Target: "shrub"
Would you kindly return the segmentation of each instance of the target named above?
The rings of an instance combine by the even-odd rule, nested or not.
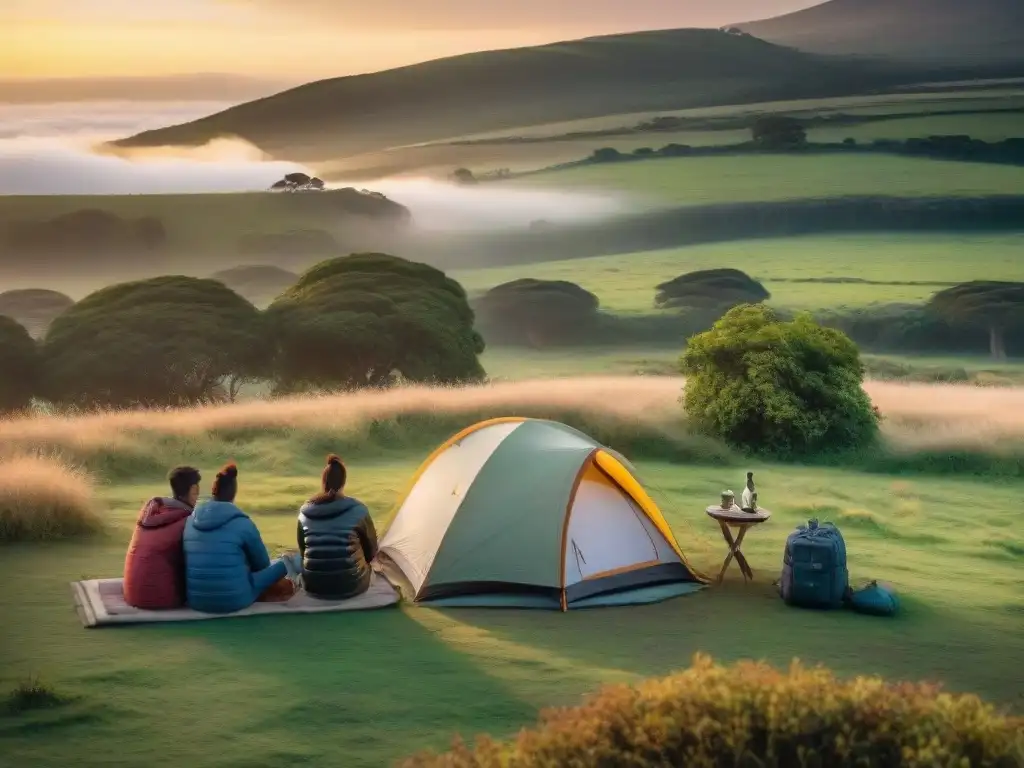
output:
[[[19,714],[27,711],[54,708],[66,704],[68,699],[47,686],[36,677],[21,680],[8,696],[8,710],[13,714]]]
[[[0,542],[54,540],[95,533],[103,526],[95,505],[93,480],[89,475],[58,460],[37,456],[16,456],[0,460]]]
[[[686,273],[656,286],[655,306],[666,308],[694,308],[724,311],[739,304],[756,303],[770,299],[770,294],[761,283],[739,270],[728,268],[717,268]]]
[[[11,318],[0,315],[0,412],[17,411],[28,407],[39,386],[40,365],[38,347],[26,329]]]
[[[594,327],[598,318],[599,301],[597,296],[572,282],[557,280],[552,281],[523,278],[496,286],[474,302],[474,309],[479,319],[478,325],[489,340],[507,343],[527,343],[536,347],[572,343],[592,338]]]
[[[949,695],[928,684],[888,684],[875,676],[842,682],[824,668],[806,668],[794,663],[786,674],[761,663],[741,662],[730,668],[714,665],[709,657],[698,654],[690,670],[633,686],[610,686],[580,706],[545,711],[536,729],[524,731],[511,743],[497,743],[484,736],[472,750],[457,741],[453,750],[443,755],[422,754],[404,763],[407,768],[517,768],[557,766],[592,766],[641,768],[648,766],[687,766],[762,768],[893,766],[928,768],[935,766],[1014,768],[1024,761],[1024,719],[1003,716],[973,695]]]
[[[783,456],[829,453],[859,448],[876,439],[880,417],[862,386],[864,371],[857,346],[841,332],[818,325],[806,313],[788,321],[780,321],[773,311],[762,305],[742,305],[729,311],[708,331],[691,338],[681,361],[682,372],[688,377],[683,402],[687,416],[699,430],[743,449]]]

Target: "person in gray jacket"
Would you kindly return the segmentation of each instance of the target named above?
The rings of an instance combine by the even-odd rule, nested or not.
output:
[[[354,597],[368,590],[371,576],[370,563],[377,554],[378,548],[377,534],[367,507],[356,499],[344,495],[343,491],[347,480],[347,470],[341,459],[332,454],[328,457],[321,479],[322,491],[302,506],[298,514],[297,538],[302,564],[302,583],[306,592],[313,597],[336,600]]]

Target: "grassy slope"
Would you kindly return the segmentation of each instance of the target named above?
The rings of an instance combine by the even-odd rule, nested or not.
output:
[[[815,156],[760,155],[754,156],[678,158],[592,165],[517,178],[504,183],[517,186],[623,192],[628,192],[654,203],[685,204],[695,205],[734,202],[775,201],[791,199],[882,194],[907,197],[1016,194],[1024,187],[1024,168],[906,158],[883,155],[860,156],[840,155]]]
[[[477,292],[520,277],[571,280],[594,292],[608,311],[651,312],[656,285],[688,271],[726,266],[742,270],[764,282],[773,297],[771,302],[780,306],[814,309],[924,300],[942,286],[785,282],[784,279],[847,278],[896,282],[928,281],[955,282],[979,278],[1011,280],[1021,278],[1020,252],[1024,245],[1024,235],[933,235],[882,234],[795,238],[718,244],[580,259],[451,272],[470,291]]]
[[[832,0],[807,9],[767,20],[739,24],[740,28],[756,36],[779,44],[811,51],[884,57],[896,59],[934,61],[970,61],[977,65],[1012,63],[1024,66],[1024,7],[1016,0],[973,0],[969,3],[952,0]]]
[[[657,117],[671,116],[694,121],[751,119],[758,112],[782,112],[804,118],[841,114],[872,121],[860,124],[810,128],[809,135],[814,142],[838,142],[850,136],[864,143],[876,139],[903,139],[940,134],[966,134],[991,142],[1024,135],[1024,111],[994,114],[990,111],[1024,107],[1024,95],[1017,84],[1009,83],[1002,87],[970,88],[952,84],[921,92],[779,102],[617,115],[493,131],[351,156],[325,164],[321,172],[335,179],[376,178],[384,174],[417,172],[445,176],[455,167],[466,166],[480,172],[502,168],[523,171],[581,159],[601,147],[612,146],[623,152],[673,143],[701,146],[737,143],[750,139],[748,128],[688,128],[672,131],[630,133],[631,128]],[[580,133],[618,131],[617,135],[581,137]],[[934,112],[978,110],[976,114],[939,115]]]
[[[809,55],[756,40],[727,35],[713,30],[670,30],[584,39],[537,47],[470,54],[372,74],[319,81],[186,124],[143,133],[121,141],[121,145],[201,144],[220,135],[239,135],[270,151],[287,152],[288,157],[320,159],[472,133],[618,113],[740,103],[760,99],[804,98],[848,94],[911,79],[915,76]]]
[[[931,678],[1021,708],[1024,683],[1017,661],[1024,652],[1019,565],[1022,543],[1004,540],[1020,488],[943,480],[905,482],[863,475],[767,466],[757,469],[766,503],[776,513],[770,523],[749,535],[745,547],[759,580],[746,588],[733,575],[722,588],[656,606],[575,613],[401,609],[361,614],[254,618],[193,624],[84,631],[71,608],[68,580],[118,574],[139,500],[162,489],[156,484],[123,485],[105,492],[114,526],[108,539],[86,544],[5,547],[0,564],[0,609],[5,643],[0,690],[33,673],[78,701],[62,709],[19,717],[0,715],[0,738],[5,759],[23,768],[56,764],[238,766],[311,760],[317,764],[376,766],[424,746],[443,746],[451,732],[508,734],[532,719],[538,706],[569,702],[602,682],[666,672],[686,665],[693,652],[705,649],[724,661],[755,656],[784,666],[792,657],[827,663],[843,674],[878,673],[897,678]],[[892,621],[848,614],[825,614],[787,609],[771,591],[785,535],[809,514],[836,520],[847,535],[854,582],[876,577],[894,583],[905,601],[905,615]],[[734,472],[644,463],[642,470],[697,566],[714,571],[726,548],[701,511],[720,489],[738,482]],[[272,548],[293,546],[293,509],[315,482],[312,466],[306,476],[261,476],[243,480],[240,504],[253,511]],[[353,461],[352,489],[382,518],[419,458],[380,463]]]

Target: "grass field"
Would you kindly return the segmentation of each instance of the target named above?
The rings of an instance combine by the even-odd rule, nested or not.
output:
[[[469,291],[481,291],[510,280],[526,277],[575,281],[598,296],[604,309],[620,312],[651,312],[657,284],[689,271],[722,267],[741,269],[764,283],[772,295],[771,304],[794,308],[819,309],[864,306],[881,303],[923,301],[943,286],[788,282],[792,280],[851,278],[884,282],[957,282],[975,279],[1012,280],[1021,278],[1020,252],[1024,246],[1024,235],[932,235],[877,234],[795,238],[736,242],[621,255],[452,272]]]
[[[350,493],[367,501],[381,525],[431,443],[426,434],[404,434],[392,418],[400,411],[452,416],[571,408],[626,420],[604,438],[614,445],[645,424],[650,429],[677,407],[678,379],[606,379],[516,384],[473,393],[419,391],[154,414],[126,414],[58,422],[0,423],[0,437],[7,449],[57,445],[107,479],[98,491],[109,529],[101,537],[67,543],[2,545],[0,608],[4,663],[0,668],[0,692],[33,675],[71,701],[62,707],[17,715],[0,711],[2,762],[20,768],[51,765],[267,766],[290,762],[377,767],[425,746],[443,747],[453,732],[507,735],[533,720],[538,707],[568,702],[604,683],[683,668],[698,649],[725,661],[754,656],[782,666],[793,658],[826,663],[845,676],[860,673],[944,681],[951,689],[976,691],[1004,706],[1024,710],[1020,623],[1024,604],[1020,566],[1024,542],[1012,528],[1021,481],[987,482],[924,475],[902,477],[755,463],[771,522],[749,535],[745,548],[758,579],[746,587],[737,578],[693,596],[649,607],[559,613],[402,607],[373,613],[261,618],[85,631],[72,610],[68,581],[118,574],[140,501],[163,490],[159,470],[144,454],[169,464],[192,456],[208,478],[221,460],[234,455],[242,465],[239,504],[252,512],[272,550],[294,547],[294,509],[314,488],[324,451],[338,447],[351,465]],[[854,584],[873,578],[893,583],[904,601],[904,614],[893,620],[787,609],[772,591],[786,534],[809,515],[834,520],[846,534]],[[871,385],[870,392],[892,421],[887,438],[911,450],[927,443],[992,447],[996,432],[1024,440],[1021,392]],[[667,464],[628,450],[696,566],[714,572],[726,547],[701,510],[723,488],[738,485],[746,464],[717,463],[707,450],[701,464]]]
[[[1018,167],[915,159],[883,155],[771,156],[773,155],[677,158],[624,163],[607,163],[541,173],[504,182],[511,185],[602,191],[630,192],[655,204],[691,205],[867,195],[885,195],[906,197],[965,196],[1019,193],[1024,186],[1024,168]]]

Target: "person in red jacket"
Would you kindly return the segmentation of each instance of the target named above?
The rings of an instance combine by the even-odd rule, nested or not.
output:
[[[173,496],[152,498],[142,507],[125,560],[123,594],[126,603],[139,609],[158,610],[178,608],[185,605],[185,582],[182,537],[187,518],[191,515],[199,494],[200,474],[195,468],[184,466],[172,470],[168,477]]]

